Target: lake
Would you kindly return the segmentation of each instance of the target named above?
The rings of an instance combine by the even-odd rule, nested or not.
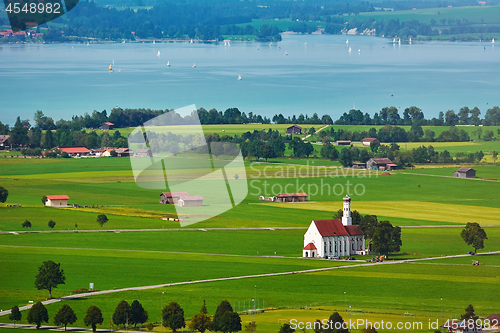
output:
[[[401,116],[404,108],[414,105],[420,107],[428,118],[438,115],[439,111],[458,110],[464,106],[479,107],[483,116],[488,108],[500,104],[500,52],[490,42],[419,42],[395,44],[389,39],[367,36],[323,35],[283,35],[283,41],[278,43],[232,42],[229,47],[221,43],[215,44],[178,42],[166,43],[58,44],[0,44],[0,121],[13,125],[18,114],[23,119],[32,118],[35,111],[40,110],[56,120],[98,110],[110,110],[114,107],[131,108],[171,109],[193,104],[207,109],[215,108],[222,111],[230,107],[236,107],[247,113],[252,112],[270,117],[276,114],[330,114],[334,120],[353,107],[372,114],[387,106],[399,106]],[[109,74],[108,66],[114,62],[114,72]]]

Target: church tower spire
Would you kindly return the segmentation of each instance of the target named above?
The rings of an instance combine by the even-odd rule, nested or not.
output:
[[[343,209],[342,224],[345,225],[352,225],[351,209],[350,207],[351,203],[351,199],[346,193],[346,195],[343,199]]]

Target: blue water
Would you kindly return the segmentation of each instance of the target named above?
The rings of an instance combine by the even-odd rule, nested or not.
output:
[[[439,111],[458,110],[464,106],[479,106],[483,116],[488,108],[500,104],[500,54],[491,43],[469,43],[433,42],[393,45],[391,40],[367,36],[349,36],[348,46],[345,36],[313,35],[284,35],[281,43],[234,42],[226,48],[223,43],[216,44],[190,43],[185,42],[148,44],[128,43],[87,45],[83,44],[16,44],[0,46],[0,121],[13,124],[18,114],[22,119],[32,118],[35,111],[40,110],[56,120],[94,111],[110,110],[116,106],[133,108],[170,109],[192,104],[209,109],[224,110],[229,107],[272,117],[275,113],[292,114],[307,113],[330,114],[334,119],[354,107],[371,114],[387,106],[405,108],[414,105],[421,107],[427,117],[437,116]],[[108,73],[108,66],[114,61],[114,73]],[[168,60],[172,67],[165,66]]]

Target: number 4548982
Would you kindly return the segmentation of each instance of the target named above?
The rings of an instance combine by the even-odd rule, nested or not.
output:
[[[49,2],[47,3],[37,3],[39,4],[33,3],[9,3],[6,8],[6,12],[10,14],[18,14],[22,12],[28,14],[28,13],[35,14],[45,14],[43,13],[52,14],[50,13],[60,14],[61,7],[61,3],[55,3],[53,4]]]

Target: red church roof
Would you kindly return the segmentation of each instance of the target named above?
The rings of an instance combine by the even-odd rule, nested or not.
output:
[[[317,250],[317,249],[313,243],[310,243],[306,245],[303,249],[304,250]]]
[[[324,220],[314,220],[315,225],[322,237],[342,236],[346,236],[363,235],[364,233],[359,229],[357,225],[343,226],[341,219],[328,219]]]

